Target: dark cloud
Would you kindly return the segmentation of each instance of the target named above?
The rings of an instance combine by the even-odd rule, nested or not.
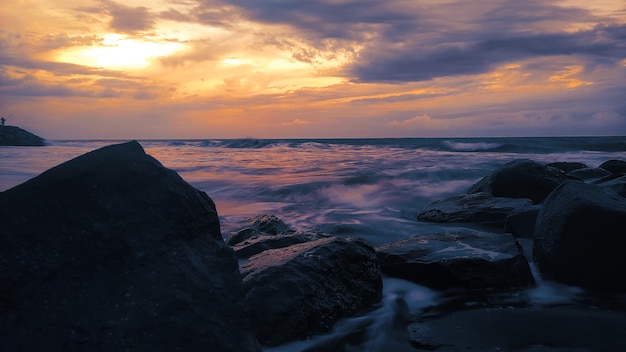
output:
[[[112,30],[125,33],[132,33],[151,30],[154,26],[158,16],[150,12],[148,8],[144,7],[131,7],[112,1],[106,0],[102,0],[100,6],[82,7],[75,8],[75,11],[93,14],[99,14],[104,13],[112,17],[109,26]]]
[[[312,0],[274,1],[235,0],[228,3],[238,7],[243,15],[250,20],[264,23],[288,25],[299,30],[301,34],[312,40],[317,39],[362,39],[373,30],[380,30],[380,28],[371,28],[372,25],[377,26],[403,27],[408,22],[414,22],[416,15],[405,11],[407,5],[398,5],[407,2],[375,0],[348,0],[344,1]]]
[[[81,36],[72,36],[65,33],[60,33],[58,34],[46,34],[45,36],[41,37],[38,45],[39,49],[44,50],[51,50],[69,47],[78,46],[92,46],[102,44],[103,39],[95,35]]]
[[[509,0],[436,4],[395,0],[348,0],[342,1],[320,0],[266,1],[252,0],[232,0],[226,5],[214,0],[204,0],[199,7],[211,21],[234,17],[232,7],[236,6],[240,15],[251,21],[289,26],[293,31],[275,39],[265,39],[266,44],[289,47],[295,60],[314,64],[325,52],[355,52],[359,47],[359,54],[353,62],[344,68],[343,74],[361,82],[400,82],[429,80],[438,77],[481,73],[508,62],[537,57],[568,55],[580,56],[588,60],[588,65],[611,64],[626,56],[625,37],[626,27],[607,18],[598,18],[586,9],[560,6],[536,0],[520,1]],[[572,32],[571,26],[578,23],[589,24],[605,23],[591,29]]]
[[[369,48],[364,51],[354,65],[348,68],[348,74],[357,80],[366,82],[377,81],[423,81],[438,77],[487,72],[497,65],[535,57],[570,55],[579,56],[589,61],[589,65],[600,64],[613,64],[626,57],[626,47],[624,37],[625,25],[617,26],[598,26],[591,30],[568,33],[544,34],[521,34],[501,35],[459,44],[444,44],[433,48],[421,46],[417,43],[396,48]]]
[[[109,25],[111,29],[123,32],[133,32],[149,30],[153,28],[155,22],[153,17],[145,7],[133,7],[135,8],[116,6],[109,10],[110,15],[113,17]]]

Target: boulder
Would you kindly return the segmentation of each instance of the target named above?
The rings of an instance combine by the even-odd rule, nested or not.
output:
[[[605,162],[598,167],[606,170],[612,173],[626,173],[626,161],[613,159]]]
[[[20,350],[193,351],[211,349],[223,351],[256,351],[257,345],[247,317],[242,280],[233,251],[222,242],[218,217],[212,200],[147,154],[136,141],[100,148],[59,165],[26,182],[0,194],[0,327],[0,344],[4,350]]]
[[[526,207],[532,204],[531,200],[527,199],[518,199],[495,197],[485,193],[475,193],[455,196],[442,200],[435,201],[425,206],[417,215],[417,220],[422,221],[447,223],[452,222],[479,223],[480,224],[502,227],[508,215],[512,213],[515,209]]]
[[[528,159],[519,159],[507,163],[499,169],[489,175],[484,177],[468,189],[468,194],[483,192],[490,194],[496,197],[519,198],[528,198],[532,200],[534,204],[540,203],[550,192],[567,179],[566,174],[557,169],[548,167]]]
[[[601,291],[626,292],[626,217],[626,199],[607,188],[581,182],[570,181],[557,188],[546,200],[538,215],[534,237],[533,257],[542,276],[546,279],[557,281],[567,284]]]
[[[18,127],[12,126],[0,126],[0,146],[44,146],[46,142],[42,138]]]
[[[374,249],[363,241],[330,237],[278,249],[264,251],[250,258],[241,268],[248,301],[252,311],[251,317],[259,339],[264,345],[276,345],[327,331],[340,319],[370,306],[381,299],[382,285],[381,271]]]
[[[537,216],[541,207],[539,204],[517,209],[512,212],[506,219],[504,227],[505,231],[513,234],[517,238],[521,238],[532,239],[534,235],[535,225]]]
[[[511,234],[498,235],[470,230],[460,230],[452,232],[445,232],[416,236],[393,243],[376,246],[377,253],[383,272],[387,275],[403,279],[436,289],[462,288],[467,289],[506,289],[514,287],[528,287],[534,285],[534,280],[527,261],[520,246]]]
[[[235,253],[238,258],[248,258],[261,252],[267,250],[288,247],[295,244],[303,243],[325,238],[331,237],[331,235],[318,232],[303,232],[287,231],[277,235],[262,235],[244,241],[234,246]]]
[[[586,180],[597,179],[605,177],[611,175],[610,171],[600,168],[581,168],[583,169],[578,169],[568,173],[569,176],[577,178],[581,180]]]
[[[545,165],[548,167],[551,167],[556,168],[568,174],[572,171],[585,168],[588,168],[588,166],[582,163],[578,162],[555,162],[551,163]]]

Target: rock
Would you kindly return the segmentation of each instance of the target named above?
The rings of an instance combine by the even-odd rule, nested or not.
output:
[[[277,235],[262,235],[244,241],[234,246],[235,253],[238,258],[248,258],[261,252],[267,250],[288,247],[295,244],[303,243],[325,238],[331,237],[331,235],[317,232],[302,232],[288,231]]]
[[[545,165],[548,167],[551,167],[559,169],[568,174],[572,171],[585,168],[588,168],[588,166],[582,163],[576,162],[555,162],[551,163]]]
[[[279,249],[267,250],[250,258],[241,268],[248,301],[252,311],[251,316],[258,337],[262,344],[271,346],[306,337],[327,331],[340,319],[370,306],[381,299],[382,283],[380,268],[374,249],[363,241],[330,237]]]
[[[428,347],[428,350],[443,351],[493,351],[540,352],[593,352],[626,351],[626,337],[623,332],[626,316],[623,312],[587,307],[565,305],[553,307],[494,308],[474,309],[462,309],[432,318],[428,317],[410,325],[411,341],[414,345]]]
[[[495,197],[485,193],[475,193],[455,196],[443,200],[439,200],[426,205],[424,209],[417,214],[417,220],[421,221],[436,222],[458,222],[475,223],[502,227],[508,215],[512,213],[515,209],[522,208],[532,204],[531,200],[527,199],[518,199]]]
[[[251,227],[259,230],[259,231],[273,235],[289,230],[289,227],[281,220],[277,217],[273,215],[259,215],[248,220],[252,223]]]
[[[537,205],[534,205],[514,210],[508,217],[507,216],[504,228],[506,232],[510,232],[517,238],[523,238],[532,239],[534,235],[535,225],[536,219],[541,206]]]
[[[608,181],[599,184],[600,186],[608,188],[615,192],[623,197],[626,197],[626,176],[620,176],[622,177],[612,179]]]
[[[600,168],[581,168],[583,169],[578,169],[568,173],[568,175],[577,178],[581,180],[585,180],[596,179],[604,177],[611,175],[610,171]]]
[[[241,278],[233,251],[221,239],[219,220],[212,200],[203,192],[197,190],[146,153],[136,141],[100,148],[59,165],[26,182],[0,194],[0,327],[0,345],[7,350],[25,350],[190,351],[212,349],[223,351],[256,351],[256,341],[250,329]]]
[[[259,230],[255,228],[249,227],[244,228],[238,231],[230,233],[225,239],[225,242],[227,245],[234,246],[238,244],[247,240],[252,239],[263,236],[269,236],[268,234],[264,233]]]
[[[548,167],[527,159],[519,159],[507,163],[502,167],[491,174],[484,177],[470,188],[467,193],[471,194],[480,192],[484,192],[492,195],[496,197],[519,198],[528,198],[532,200],[534,204],[540,203],[550,192],[567,179],[566,175],[554,168]]]
[[[236,232],[230,233],[225,240],[226,244],[233,246],[248,239],[260,236],[276,235],[289,230],[289,227],[284,222],[274,215],[269,215],[261,215],[248,219],[250,226]]]
[[[600,168],[604,169],[612,173],[626,173],[626,161],[612,159],[614,160],[609,160],[601,164],[599,167]]]
[[[557,188],[546,200],[538,215],[534,237],[533,257],[543,278],[568,284],[601,291],[622,292],[626,291],[626,235],[626,199],[606,188],[581,182],[570,181]]]
[[[12,126],[0,126],[0,146],[44,146],[45,144],[44,140],[40,137],[18,127]]]
[[[383,272],[387,275],[400,278],[436,289],[463,288],[470,289],[505,289],[515,287],[527,287],[535,284],[527,261],[514,237],[508,234],[499,235],[469,230],[460,230],[453,232],[446,232],[416,236],[393,243],[376,246],[377,253]]]
[[[332,333],[317,339],[313,345],[303,350],[302,352],[326,352],[349,351],[379,351],[408,352],[415,351],[411,347],[409,341],[410,337],[407,329],[410,313],[407,303],[403,298],[395,294],[384,296],[382,307],[365,315],[341,320],[334,327]]]

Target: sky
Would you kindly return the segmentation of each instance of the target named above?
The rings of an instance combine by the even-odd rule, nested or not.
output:
[[[515,0],[456,1],[446,0],[129,0],[14,0],[0,2],[0,115],[8,117],[7,124],[20,126],[48,139],[253,138],[483,137],[511,136],[626,135],[626,0],[519,1]]]

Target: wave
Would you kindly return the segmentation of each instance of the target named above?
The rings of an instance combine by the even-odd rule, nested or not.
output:
[[[380,149],[404,149],[460,153],[535,153],[540,154],[587,151],[598,152],[621,152],[626,151],[626,137],[613,136],[615,137],[500,137],[478,138],[374,138],[352,139],[258,139],[254,138],[232,139],[176,140],[151,140],[139,141],[145,146],[155,146],[164,145],[169,147],[188,146],[210,148],[251,149],[274,148],[289,148],[303,150],[323,150],[347,148],[363,150]],[[86,144],[106,144],[108,141],[52,141],[52,145],[59,144],[70,146]]]
[[[442,144],[453,151],[475,151],[494,150],[499,148],[504,145],[499,143],[479,142],[461,142],[448,140],[444,140]]]

